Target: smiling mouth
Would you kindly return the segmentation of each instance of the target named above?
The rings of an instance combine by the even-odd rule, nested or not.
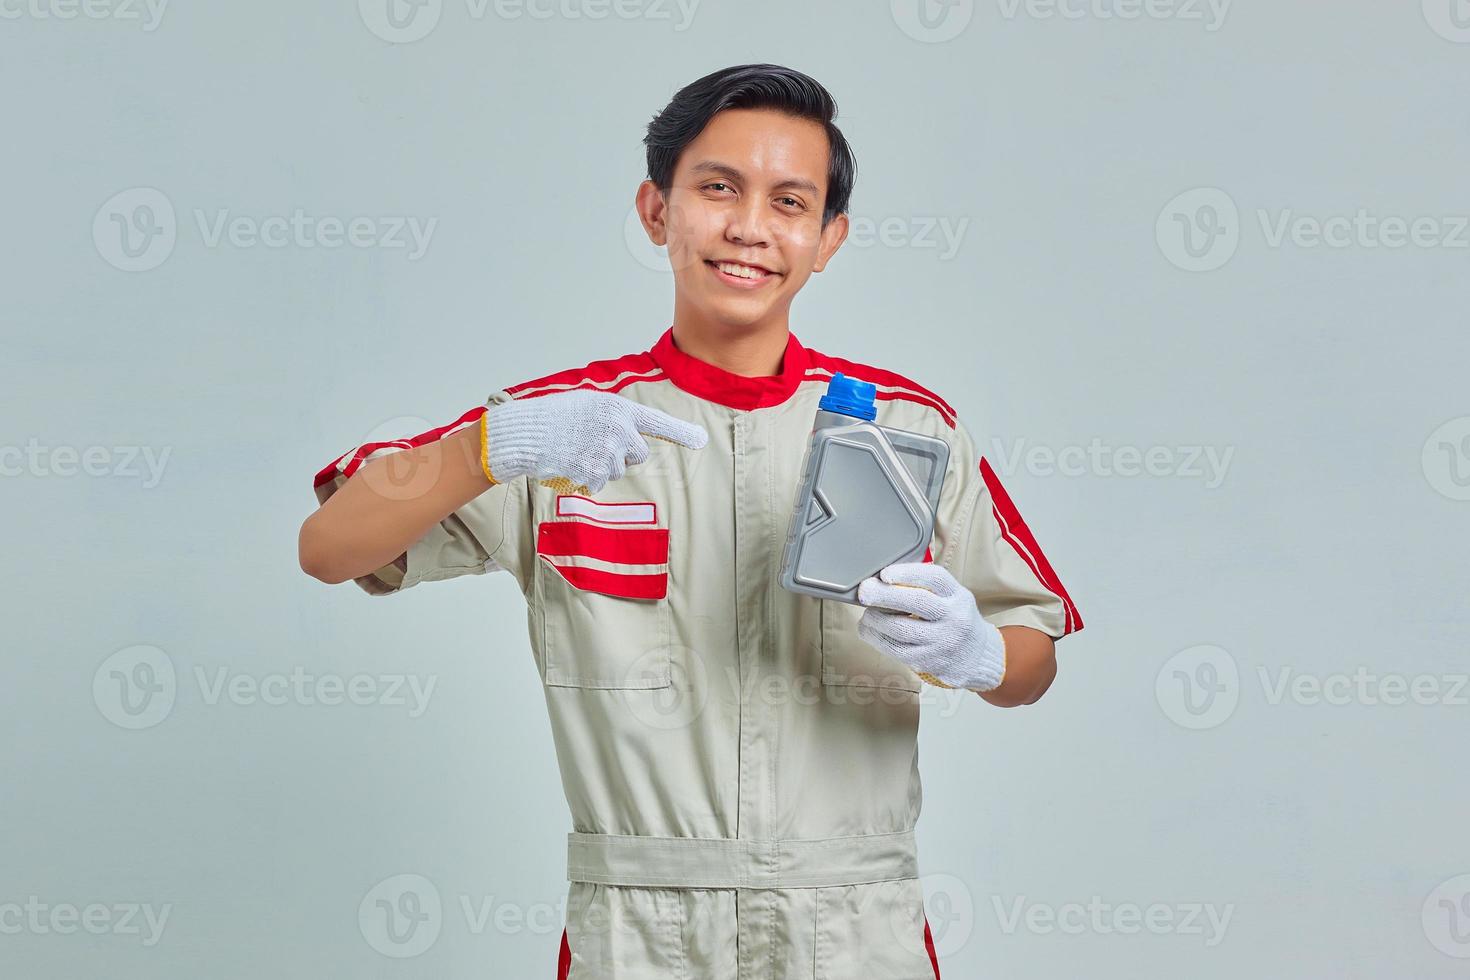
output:
[[[745,286],[759,284],[775,278],[778,274],[761,268],[737,263],[706,260],[705,264],[712,268],[721,279],[732,285]]]

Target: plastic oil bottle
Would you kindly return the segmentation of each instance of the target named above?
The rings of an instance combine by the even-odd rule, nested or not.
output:
[[[876,424],[876,386],[837,372],[831,380],[816,413],[783,554],[780,583],[792,592],[857,604],[858,584],[891,563],[919,561],[929,544],[949,454],[948,444],[942,439]]]

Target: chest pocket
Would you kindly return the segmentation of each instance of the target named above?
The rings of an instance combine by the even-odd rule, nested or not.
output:
[[[858,636],[858,622],[865,610],[864,606],[823,599],[820,601],[822,682],[824,686],[841,686],[883,688],[915,692],[921,691],[923,684],[919,677],[907,664],[878,650]]]
[[[657,527],[657,508],[650,502],[601,503],[578,497],[557,497],[555,515],[538,523],[536,531],[536,587],[543,618],[543,674],[546,685],[592,689],[656,689],[670,686],[669,529]]]

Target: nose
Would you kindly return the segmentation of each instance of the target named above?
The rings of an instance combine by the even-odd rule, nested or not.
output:
[[[766,245],[770,243],[766,223],[768,216],[764,200],[751,196],[733,207],[729,213],[726,231],[726,239],[732,243],[745,246]]]

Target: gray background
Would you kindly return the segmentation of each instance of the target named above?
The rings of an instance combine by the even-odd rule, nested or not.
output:
[[[1059,645],[1060,677],[1041,703],[1013,711],[926,694],[920,859],[945,977],[1465,977],[1470,971],[1465,759],[1470,413],[1464,386],[1467,261],[1470,33],[1451,20],[1452,3],[1240,3],[1217,15],[1185,0],[1125,20],[1126,0],[1077,0],[1074,18],[996,0],[939,8],[934,32],[916,27],[914,3],[701,3],[692,13],[636,0],[617,10],[569,1],[547,18],[446,0],[427,36],[402,44],[383,36],[382,3],[174,3],[162,12],[6,0],[0,25],[0,82],[4,88],[3,358],[8,393],[0,437],[8,548],[6,682],[0,686],[0,973],[7,977],[547,977],[556,973],[567,820],[519,594],[509,576],[465,577],[383,600],[303,576],[294,550],[315,470],[370,435],[403,435],[456,417],[502,385],[651,345],[672,315],[672,277],[647,266],[659,253],[626,235],[647,121],[683,83],[725,65],[768,60],[805,70],[832,89],[859,163],[852,238],[793,308],[793,330],[814,348],[891,367],[946,395],[974,431],[1081,609],[1087,629]],[[428,249],[210,243],[198,220],[292,214],[437,220]],[[423,713],[392,704],[261,703],[212,689],[219,676],[258,682],[298,668],[339,681],[398,674],[437,684]],[[358,910],[384,880],[421,874],[443,899],[439,938],[417,958],[376,952]],[[1357,215],[1429,220],[1422,243],[1391,247],[1369,230],[1336,247],[1272,235],[1279,220]],[[110,678],[139,659],[174,668],[177,691],[142,728],[124,728]],[[157,198],[174,207],[176,241],[129,272],[112,221]],[[4,912],[31,899],[51,907],[110,906],[97,931],[59,932]],[[1075,451],[1098,442],[1096,457],[1065,473],[1014,450]],[[154,942],[116,909],[131,902],[170,914]],[[1394,675],[1431,703],[1387,704]],[[1194,904],[1231,916],[1222,936],[1187,911]],[[1154,450],[1154,472],[1125,475],[1114,464]],[[1229,460],[1219,479],[1189,457],[1198,449]],[[164,460],[159,480],[124,456],[135,450]],[[93,455],[92,473],[77,472],[62,448]]]

